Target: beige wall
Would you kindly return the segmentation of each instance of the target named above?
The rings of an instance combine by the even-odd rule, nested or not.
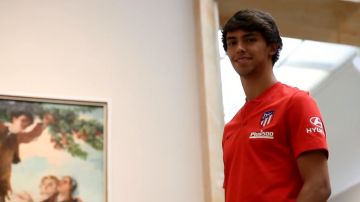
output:
[[[102,101],[109,102],[109,153],[108,157],[109,183],[109,201],[120,202],[205,202],[202,149],[203,136],[201,130],[199,69],[196,57],[194,2],[190,0],[157,0],[153,1],[141,0],[102,1],[86,0],[64,1],[29,0],[25,1],[5,0],[0,2],[0,65],[1,71],[0,94],[56,98]]]
[[[199,0],[197,5],[200,11],[199,23],[197,27],[198,31],[198,41],[200,49],[199,52],[200,53],[199,57],[201,60],[201,78],[200,80],[202,84],[202,103],[207,103],[202,108],[204,116],[204,129],[206,136],[205,149],[204,153],[208,155],[203,156],[208,162],[208,168],[205,173],[208,177],[205,180],[207,192],[209,192],[206,199],[207,202],[220,202],[224,201],[224,191],[222,187],[224,177],[223,176],[222,146],[221,144],[224,122],[224,116],[222,104],[221,79],[220,74],[220,67],[218,41],[218,31],[219,27],[218,22],[218,9],[217,2],[213,0]]]

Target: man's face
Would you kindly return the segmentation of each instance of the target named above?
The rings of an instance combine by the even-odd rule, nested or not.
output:
[[[276,49],[275,45],[268,45],[262,35],[258,32],[248,32],[241,30],[237,30],[233,32],[228,32],[226,37],[227,49],[227,53],[232,64],[237,73],[242,77],[247,77],[257,75],[263,70],[265,66],[272,65],[272,57],[275,53]]]
[[[31,120],[25,115],[21,115],[17,117],[13,117],[12,120],[12,124],[14,128],[18,131],[22,131],[23,130],[29,126],[31,125]]]
[[[43,180],[40,186],[40,192],[42,195],[51,196],[57,192],[58,184],[56,180],[51,178],[47,178]]]
[[[62,178],[59,183],[58,190],[61,193],[70,193],[72,188],[72,181],[70,177],[66,176]]]

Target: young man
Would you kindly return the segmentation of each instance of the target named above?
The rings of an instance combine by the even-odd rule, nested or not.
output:
[[[77,183],[75,179],[69,176],[65,176],[60,179],[60,181],[57,177],[50,175],[43,178],[42,178],[40,186],[41,202],[81,202],[83,201],[79,198],[74,197],[74,193],[76,192],[77,188]],[[20,199],[24,202],[34,202],[34,200],[30,194],[26,193],[22,194],[19,194],[18,197]],[[38,201],[37,199],[35,202]]]
[[[56,176],[52,175],[47,175],[42,178],[40,184],[39,188],[40,190],[40,196],[36,199],[34,200],[30,193],[25,192],[20,194],[15,195],[17,196],[16,201],[19,202],[57,202],[56,199],[57,199],[58,191],[59,180]]]
[[[7,198],[11,189],[10,179],[11,177],[11,171],[12,163],[20,163],[19,152],[19,144],[24,143],[28,143],[37,137],[41,135],[42,132],[46,127],[49,124],[53,121],[53,117],[50,115],[45,115],[43,123],[39,123],[29,132],[24,132],[25,129],[30,126],[33,122],[33,118],[32,114],[26,111],[16,111],[11,113],[11,125],[7,126],[0,122],[0,202],[5,202],[5,198]]]
[[[54,202],[57,200],[55,200],[57,196],[58,192],[58,188],[59,180],[56,176],[50,175],[43,177],[40,184],[40,191],[41,201],[44,202]]]
[[[58,196],[57,201],[62,202],[82,202],[82,200],[74,197],[74,193],[76,192],[77,188],[77,183],[75,179],[70,176],[63,176],[59,183],[58,190]]]
[[[314,100],[305,92],[278,82],[273,73],[273,65],[278,59],[282,44],[278,29],[273,19],[269,14],[256,10],[240,10],[224,26],[222,39],[224,48],[228,55],[234,68],[239,75],[246,97],[246,103],[228,124],[224,127],[223,143],[223,152],[225,172],[224,188],[226,202],[326,202],[330,194],[330,187],[327,163],[328,154],[325,131],[319,110]]]

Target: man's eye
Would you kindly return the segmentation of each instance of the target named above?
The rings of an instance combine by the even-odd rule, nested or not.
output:
[[[256,38],[248,38],[244,41],[249,42],[255,42],[256,40]]]
[[[228,41],[228,46],[232,46],[236,45],[237,42],[235,41],[230,41],[229,43]]]

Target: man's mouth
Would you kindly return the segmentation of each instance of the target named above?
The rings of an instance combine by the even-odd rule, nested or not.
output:
[[[235,59],[236,62],[241,62],[248,61],[252,58],[250,57],[240,57]]]

